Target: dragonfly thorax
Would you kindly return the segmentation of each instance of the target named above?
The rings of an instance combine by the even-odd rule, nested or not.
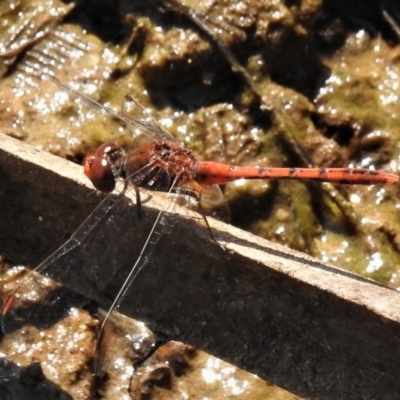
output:
[[[190,150],[182,148],[173,142],[165,141],[154,141],[130,152],[126,157],[123,168],[126,177],[136,185],[152,190],[162,191],[166,191],[170,190],[171,186],[178,187],[189,181],[191,178],[192,167],[195,162],[195,158]]]

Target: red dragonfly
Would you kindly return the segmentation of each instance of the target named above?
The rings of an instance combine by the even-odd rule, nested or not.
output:
[[[126,154],[116,143],[106,143],[98,147],[94,155],[87,157],[84,164],[84,172],[98,190],[107,193],[112,192],[115,188],[116,178],[128,179],[138,186],[152,190],[186,188],[191,192],[198,193],[199,199],[210,189],[210,185],[221,184],[240,179],[287,179],[308,180],[347,184],[360,184],[365,185],[395,183],[399,180],[399,176],[384,171],[353,168],[291,168],[239,166],[209,161],[201,161],[195,158],[192,151],[180,146],[174,141],[159,139],[142,146]]]
[[[153,120],[146,119],[140,120],[131,118],[101,104],[90,98],[79,93],[54,78],[50,78],[63,90],[106,113],[124,122],[127,127],[140,132],[148,137],[148,142],[127,153],[115,143],[107,143],[98,147],[94,155],[88,156],[84,163],[84,171],[97,190],[107,193],[114,191],[117,179],[124,182],[123,194],[128,187],[143,188],[153,191],[163,191],[178,195],[183,194],[195,198],[201,209],[209,208],[220,203],[223,197],[218,185],[238,179],[297,179],[362,185],[395,183],[399,181],[398,175],[382,171],[352,168],[291,168],[235,166],[217,162],[197,160],[192,151],[181,146],[172,136]],[[32,293],[37,286],[39,293],[41,284],[38,280],[37,273],[52,276],[52,269],[59,260],[80,246],[87,248],[83,244],[118,201],[122,197],[110,195],[106,197],[68,241],[36,268],[8,298],[3,307],[1,320],[3,332],[6,334],[25,324],[31,323],[40,318],[40,309],[32,308]],[[112,304],[103,322],[100,332],[103,332],[110,314],[120,306],[134,279],[148,261],[157,241],[154,234],[164,212],[160,211],[135,263],[126,277],[124,283]],[[69,296],[57,293],[57,302],[68,304],[70,300]],[[132,97],[126,96],[126,104],[143,109]],[[111,274],[107,281],[95,281],[100,290],[113,278]],[[72,273],[70,268],[63,267],[65,273]],[[80,299],[74,304],[79,306]]]

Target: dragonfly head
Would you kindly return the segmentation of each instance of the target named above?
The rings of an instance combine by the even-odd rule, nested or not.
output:
[[[87,156],[84,161],[84,173],[89,178],[96,189],[102,192],[108,193],[114,190],[116,183],[116,179],[110,155],[120,150],[120,147],[114,143],[105,143],[98,147],[94,155]]]

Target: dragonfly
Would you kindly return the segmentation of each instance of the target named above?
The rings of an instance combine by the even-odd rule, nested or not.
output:
[[[140,213],[142,191],[154,191],[167,192],[171,199],[168,208],[158,212],[135,261],[125,276],[123,284],[104,317],[99,332],[96,354],[101,354],[102,337],[114,311],[119,309],[127,293],[131,288],[136,277],[149,261],[165,226],[163,222],[165,215],[173,211],[180,198],[187,197],[194,199],[210,233],[212,239],[216,240],[207,221],[207,211],[223,203],[223,196],[219,185],[239,179],[277,179],[306,180],[346,184],[372,185],[377,184],[391,184],[399,182],[399,175],[385,171],[357,168],[293,168],[240,166],[198,159],[193,152],[182,145],[147,113],[141,105],[131,96],[125,96],[126,109],[134,108],[141,113],[142,118],[137,119],[108,107],[87,96],[80,93],[53,77],[48,78],[71,96],[79,99],[103,113],[118,119],[134,134],[138,132],[146,138],[146,142],[127,152],[115,143],[104,143],[97,148],[94,154],[86,157],[84,161],[84,172],[98,191],[109,194],[104,199],[73,234],[70,239],[52,254],[22,280],[21,284],[9,295],[2,308],[1,321],[2,329],[5,335],[26,324],[33,324],[43,316],[43,308],[31,306],[37,299],[32,296],[34,289],[38,292],[47,293],[47,289],[43,291],[39,274],[52,277],[57,264],[76,249],[89,247],[86,243],[89,236],[96,238],[94,233],[129,189],[133,188],[136,192],[138,219],[147,217]],[[58,292],[50,301],[69,304],[71,295]],[[101,358],[95,357],[94,371],[99,374],[104,370]],[[106,280],[96,280],[97,289],[103,289],[115,275],[111,274]],[[62,265],[63,274],[73,274],[72,267]],[[118,181],[122,182],[123,188],[118,195],[114,195]],[[72,306],[77,307],[86,301],[78,297]],[[79,280],[79,272],[75,279]]]

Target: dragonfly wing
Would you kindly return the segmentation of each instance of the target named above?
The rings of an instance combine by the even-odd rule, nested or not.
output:
[[[220,187],[217,185],[210,185],[208,186],[204,186],[200,192],[200,202],[202,207],[207,210],[207,209],[211,209],[220,206],[224,204],[224,197]]]
[[[206,215],[211,216],[225,222],[230,223],[230,211],[222,192],[220,187],[216,184],[207,186],[200,192],[200,204]]]
[[[114,322],[118,314],[116,312],[123,304],[127,294],[131,287],[134,280],[147,264],[152,263],[152,255],[160,239],[169,231],[173,228],[175,220],[172,218],[168,218],[168,215],[173,212],[178,203],[179,193],[174,192],[173,184],[168,193],[170,197],[169,201],[166,207],[161,207],[160,211],[156,212],[155,218],[150,218],[151,222],[151,226],[150,230],[146,230],[146,236],[144,236],[144,241],[137,249],[139,252],[136,258],[131,259],[136,261],[130,267],[125,269],[129,272],[125,276],[122,284],[110,307],[104,317],[99,333],[99,338],[97,344],[95,370],[96,374],[102,375],[107,365],[113,365],[104,356],[104,347],[107,346],[109,332],[115,331]],[[122,340],[125,342],[130,341],[130,346],[134,345],[134,340],[129,339],[125,333]]]
[[[73,234],[70,239],[59,248],[35,269],[23,277],[3,308],[1,319],[3,333],[8,334],[25,325],[37,326],[44,329],[52,324],[55,318],[60,317],[72,307],[79,307],[89,301],[87,298],[97,300],[102,298],[101,292],[119,271],[121,258],[120,254],[124,251],[123,246],[128,246],[127,240],[120,239],[115,246],[115,233],[124,227],[119,226],[125,217],[119,210],[122,200],[121,196],[109,195],[103,200]],[[134,217],[128,219],[130,223],[137,223],[136,213],[132,209]],[[64,285],[74,290],[65,289]],[[63,284],[56,283],[53,279]]]
[[[114,307],[118,308],[135,277],[150,260],[153,251],[162,232],[163,226],[172,226],[161,222],[163,214],[147,207],[140,219],[136,208],[127,198],[110,195],[93,212],[77,230],[66,244],[62,246],[33,271],[26,272],[16,284],[16,289],[12,292],[2,310],[1,325],[6,340],[22,343],[12,352],[18,359],[18,354],[25,351],[29,343],[24,342],[24,332],[36,332],[43,341],[51,340],[57,330],[53,325],[66,316],[73,316],[77,312],[71,307],[78,308],[94,300],[104,308],[108,309],[123,282],[127,282]],[[9,379],[18,374],[20,370],[4,359],[0,359],[0,378]],[[99,361],[100,372],[110,365],[113,370],[118,370],[118,365],[113,365],[113,353],[112,349],[105,361]],[[111,328],[111,333],[115,331],[112,327],[115,312],[107,320],[106,331]],[[98,358],[102,358],[102,340],[100,342]],[[133,271],[132,267],[135,260],[139,260]],[[106,351],[111,340],[106,340]],[[127,341],[123,338],[118,340],[123,344]],[[129,345],[135,345],[133,337]],[[142,196],[141,200],[147,203],[147,199]],[[61,283],[56,283],[50,277],[56,279]],[[69,289],[61,284],[67,285],[74,290]],[[160,215],[156,223],[156,215]]]
[[[125,118],[124,120],[129,128],[133,133],[135,138],[139,133],[143,133],[156,140],[176,141],[174,137],[160,124],[156,121],[146,109],[136,100],[131,95],[126,95],[124,99],[122,110]]]
[[[186,207],[193,209],[206,216],[211,216],[225,222],[230,222],[230,213],[228,205],[227,205],[220,187],[217,185],[201,185],[194,181],[189,182],[182,188],[180,188],[180,192],[187,195]],[[194,200],[195,204],[190,201],[190,199]]]
[[[111,116],[125,123],[135,137],[139,134],[143,134],[152,139],[159,140],[164,140],[175,141],[172,135],[159,124],[151,116],[139,102],[135,100],[130,96],[126,96],[123,105],[123,114],[109,107],[105,106],[99,102],[75,90],[71,87],[65,84],[54,77],[49,75],[48,78],[71,96],[80,100],[85,103],[97,112]]]

